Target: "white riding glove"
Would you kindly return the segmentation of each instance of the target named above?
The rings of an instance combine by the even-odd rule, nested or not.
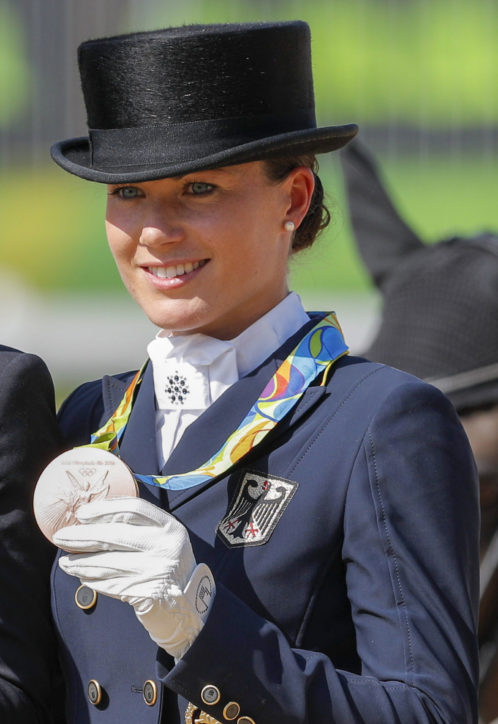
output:
[[[132,605],[139,620],[149,633],[154,642],[177,659],[184,655],[202,628],[215,594],[214,578],[206,564],[196,565],[187,530],[175,517],[145,500],[138,498],[115,498],[96,501],[79,507],[76,516],[81,524],[62,528],[53,537],[55,544],[71,554],[60,558],[59,565],[66,573],[79,577],[82,583],[103,594],[119,599]]]

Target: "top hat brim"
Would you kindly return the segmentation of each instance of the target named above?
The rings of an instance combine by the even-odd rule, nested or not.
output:
[[[309,153],[317,154],[330,152],[339,149],[355,137],[358,131],[356,123],[319,128],[311,128],[288,132],[254,140],[235,146],[198,155],[194,159],[191,146],[184,153],[176,147],[172,150],[173,160],[150,163],[141,160],[137,163],[115,166],[107,163],[99,166],[93,163],[89,138],[83,137],[65,140],[55,143],[50,150],[54,161],[68,172],[87,180],[109,184],[146,181],[182,175],[201,170],[284,156],[294,156]]]

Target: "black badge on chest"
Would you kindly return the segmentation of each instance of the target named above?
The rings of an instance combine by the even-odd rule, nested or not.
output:
[[[298,487],[298,483],[274,476],[270,477],[257,472],[245,472],[231,502],[228,512],[217,527],[217,534],[228,547],[252,546],[261,545],[267,542]]]

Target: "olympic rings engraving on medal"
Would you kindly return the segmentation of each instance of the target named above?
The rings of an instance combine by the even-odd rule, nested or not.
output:
[[[92,476],[96,472],[96,468],[80,468],[78,472],[81,476],[86,477]]]

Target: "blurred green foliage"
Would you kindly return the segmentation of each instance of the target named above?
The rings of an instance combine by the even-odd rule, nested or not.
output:
[[[435,126],[492,124],[498,122],[498,2],[494,0],[348,0],[245,0],[184,0],[181,4],[157,0],[143,5],[131,21],[134,27],[159,27],[194,22],[241,22],[248,21],[302,19],[308,22],[312,31],[315,87],[320,122],[346,122],[350,120],[381,124],[391,120]]]
[[[320,123],[354,121],[382,124],[388,121],[429,124],[433,127],[489,125],[498,123],[498,44],[496,40],[498,28],[498,0],[337,0],[181,0],[135,0],[116,20],[116,32],[188,23],[302,19],[310,23],[313,40],[313,56],[318,115]],[[36,69],[28,69],[20,16],[16,14],[14,1],[0,0],[0,124],[11,122],[26,103]]]
[[[1,243],[1,263],[3,268],[12,269],[28,284],[40,290],[55,290],[76,291],[96,289],[119,288],[119,279],[105,241],[104,220],[106,186],[89,183],[72,176],[51,165],[27,170],[15,169],[1,175],[0,214],[3,227],[3,237]]]
[[[22,29],[19,19],[11,7],[4,0],[0,0],[0,127],[6,125],[16,119],[27,103],[30,89],[30,73],[25,52]]]
[[[12,269],[31,285],[41,290],[80,291],[120,290],[121,284],[105,240],[104,221],[106,189],[104,185],[86,182],[51,166],[31,171],[16,170],[1,175],[0,216],[2,223],[1,259],[3,267]],[[379,159],[394,198],[407,219],[426,240],[434,240],[456,233],[474,233],[482,228],[498,229],[496,170],[491,158],[435,157],[424,159],[414,157],[391,160]],[[322,161],[321,176],[328,194],[328,204],[333,214],[333,222],[313,249],[297,255],[291,264],[292,280],[294,288],[320,291],[324,289],[361,290],[368,282],[357,258],[350,233],[340,171],[337,158]]]
[[[483,229],[498,231],[498,214],[497,207],[498,183],[494,161],[490,158],[432,156],[425,158],[412,156],[393,159],[378,158],[383,178],[393,201],[400,213],[425,242],[431,243],[453,235],[472,235]],[[349,224],[348,213],[339,163],[335,161],[321,166],[321,174],[327,194],[328,205],[333,215],[333,222],[314,247],[296,256],[291,265],[293,286],[297,289],[320,292],[329,289],[361,291],[370,285],[361,261],[358,257]]]
[[[497,44],[498,0],[336,0],[165,0],[130,1],[128,14],[116,19],[116,32],[193,22],[227,22],[301,18],[309,22],[312,31],[314,70],[319,124],[354,121],[387,126],[399,122],[446,131],[463,126],[496,126],[498,122]],[[13,168],[0,172],[1,263],[37,289],[71,291],[122,289],[105,240],[104,225],[105,187],[75,178],[52,166],[27,169]],[[402,210],[424,238],[435,240],[455,232],[471,233],[488,226],[496,231],[498,186],[494,161],[481,151],[475,157],[455,151],[440,157],[432,155],[379,159]],[[313,250],[297,256],[291,264],[293,285],[299,289],[363,289],[367,283],[350,236],[337,161],[323,159],[322,175],[335,221]],[[26,99],[29,86],[19,19],[13,15],[14,5],[0,0],[0,125],[15,116]]]

